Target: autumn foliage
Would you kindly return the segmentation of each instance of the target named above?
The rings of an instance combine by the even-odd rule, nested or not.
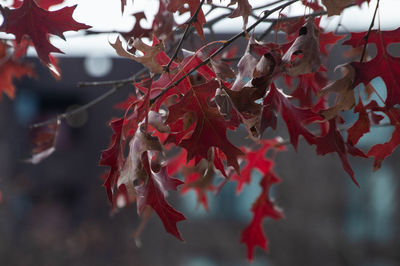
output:
[[[186,219],[184,215],[172,207],[166,199],[169,192],[179,190],[183,193],[194,189],[201,205],[208,209],[207,192],[218,192],[226,182],[237,182],[237,194],[250,182],[254,171],[261,173],[261,192],[251,209],[253,218],[242,232],[240,241],[247,246],[249,260],[253,259],[256,246],[268,249],[263,223],[266,218],[281,219],[284,212],[275,205],[269,194],[270,187],[281,180],[274,171],[274,156],[290,146],[297,150],[300,138],[315,148],[317,156],[335,152],[353,183],[358,184],[348,158],[354,156],[374,159],[373,170],[378,170],[386,157],[390,156],[400,142],[400,59],[387,52],[389,44],[400,43],[400,29],[388,31],[373,28],[375,17],[371,17],[371,28],[364,32],[351,32],[348,36],[326,31],[320,24],[321,17],[338,15],[349,6],[369,4],[367,0],[323,0],[281,1],[259,1],[259,6],[271,3],[253,24],[249,24],[249,17],[254,16],[252,7],[247,0],[232,0],[224,5],[220,1],[180,0],[161,0],[151,28],[144,29],[139,22],[146,18],[143,12],[134,14],[137,19],[131,31],[122,33],[111,45],[119,56],[141,63],[146,70],[129,81],[136,89],[136,94],[117,106],[124,110],[124,115],[109,122],[112,132],[110,146],[101,152],[100,165],[108,167],[104,177],[104,185],[113,210],[136,203],[138,215],[153,210],[161,220],[167,232],[183,241],[176,223]],[[63,38],[66,31],[86,30],[91,27],[72,19],[75,6],[48,11],[49,7],[64,1],[36,0],[15,1],[11,7],[0,7],[4,22],[0,27],[0,31],[12,34],[14,38],[0,43],[0,91],[13,98],[16,92],[11,80],[25,75],[34,76],[34,69],[24,61],[27,46],[34,47],[41,61],[58,78],[62,77],[52,53],[63,53],[48,39],[53,35]],[[180,40],[191,34],[197,34],[205,41],[204,27],[209,27],[207,15],[203,10],[208,4],[211,9],[229,10],[227,17],[243,17],[243,31],[230,39],[204,44],[199,50],[181,52]],[[59,119],[67,118],[64,114],[35,128],[40,131],[36,138],[31,162],[37,163],[53,152]],[[385,143],[377,143],[365,152],[356,145],[373,125],[382,125],[385,116],[394,129],[391,139]],[[333,44],[351,47],[352,61],[335,67],[343,75],[336,80],[328,80],[326,58]],[[269,30],[274,34],[285,34],[285,42],[262,42],[252,29],[267,18],[272,18]],[[235,133],[239,127],[244,128],[254,143],[251,147],[240,147],[227,137],[227,132]],[[277,129],[279,121],[285,123],[289,138],[286,142],[283,138],[262,139],[264,132]],[[383,99],[370,82],[379,76],[384,82],[387,96]],[[237,54],[234,42],[239,37],[247,38],[248,43],[244,54]],[[284,11],[292,4],[303,8],[304,16],[292,17]],[[351,110],[358,116],[357,121],[349,125],[342,113]],[[180,26],[173,15],[189,13],[190,19]],[[375,56],[370,57],[366,49],[367,45],[374,45],[377,51]],[[371,99],[372,94],[377,94],[380,102]],[[122,86],[126,83],[116,81],[114,86]],[[122,13],[127,1],[121,0]],[[373,10],[379,6],[368,6]]]

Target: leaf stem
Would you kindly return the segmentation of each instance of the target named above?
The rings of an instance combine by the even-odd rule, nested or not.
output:
[[[275,12],[288,6],[300,0],[292,0],[281,5],[269,11],[264,11],[264,15],[259,18],[259,19],[246,29],[237,34],[226,41],[213,53],[206,59],[200,63],[172,84],[166,88],[159,94],[155,97],[150,100],[150,105],[151,105],[161,97],[168,91],[172,88],[176,86],[183,80],[194,72],[201,67],[206,64],[210,62],[210,60],[220,53],[223,50],[230,45],[236,40],[241,37],[246,35],[246,33],[252,30],[265,19],[270,15]]]

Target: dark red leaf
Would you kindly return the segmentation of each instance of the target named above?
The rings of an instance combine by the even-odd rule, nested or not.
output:
[[[279,142],[268,140],[261,140],[262,148],[253,151],[246,149],[244,149],[246,163],[239,174],[241,175],[235,174],[230,179],[238,182],[236,189],[236,193],[239,194],[242,190],[244,184],[248,184],[251,182],[251,178],[254,170],[258,171],[263,175],[267,174],[271,170],[273,166],[273,162],[269,159],[266,158],[266,152],[272,148],[274,148]]]
[[[0,65],[0,101],[2,98],[2,92],[6,94],[9,98],[14,99],[15,95],[15,88],[12,82],[14,78],[18,79],[24,76],[34,77],[35,75],[33,67],[28,63],[21,63],[8,56],[7,46],[4,42],[0,42],[0,61],[2,62]]]
[[[361,83],[365,85],[369,84],[371,80],[376,77],[380,77],[384,80],[387,90],[387,96],[385,102],[386,106],[390,108],[396,104],[400,104],[400,82],[398,78],[400,75],[400,58],[390,55],[387,51],[387,46],[392,43],[396,43],[400,42],[400,28],[392,31],[378,31],[374,30],[369,33],[368,43],[375,43],[377,50],[377,54],[373,59],[367,62],[353,62],[352,64],[356,71],[356,78],[352,86],[356,86]],[[364,37],[367,32],[361,32],[359,33],[352,33],[351,38],[343,43],[351,45],[354,47],[362,46],[366,43]]]
[[[4,32],[14,34],[17,42],[21,42],[22,37],[26,35],[30,37],[40,59],[47,66],[51,66],[51,61],[49,55],[51,52],[62,53],[59,49],[52,45],[49,41],[49,33],[58,36],[63,39],[65,39],[63,33],[66,31],[76,31],[90,28],[90,26],[77,22],[71,17],[77,5],[70,7],[65,7],[56,11],[47,11],[39,7],[34,0],[25,0],[20,8],[10,10],[9,8],[0,6],[0,10],[4,18],[3,24],[1,25],[0,30]]]
[[[354,176],[354,173],[349,163],[347,158],[347,154],[348,150],[341,134],[337,128],[336,122],[336,118],[332,118],[334,119],[329,120],[329,130],[327,134],[323,136],[316,138],[316,144],[317,148],[316,151],[318,155],[324,155],[332,152],[336,152],[341,160],[344,170],[348,173],[355,184],[359,187],[358,183]]]
[[[359,98],[359,101],[357,105],[354,110],[354,113],[359,113],[359,115],[358,119],[347,131],[348,135],[347,142],[353,145],[356,145],[362,136],[370,131],[370,123],[367,111],[362,103],[361,98]]]
[[[262,223],[265,218],[271,218],[277,220],[283,218],[283,214],[280,209],[275,206],[269,195],[269,190],[271,185],[280,182],[280,180],[272,171],[268,171],[264,176],[260,182],[260,186],[263,190],[255,202],[252,207],[253,217],[251,223],[242,231],[241,236],[240,242],[246,244],[247,248],[247,257],[249,261],[252,261],[254,257],[254,250],[256,246],[258,246],[267,251],[267,246],[268,242],[264,232]]]
[[[194,113],[196,116],[196,126],[191,136],[182,140],[179,145],[187,150],[188,153],[187,158],[189,160],[197,156],[207,159],[208,150],[212,147],[217,147],[226,155],[228,165],[233,167],[239,172],[239,166],[236,158],[244,153],[229,142],[226,135],[226,131],[229,125],[219,113],[217,107],[211,107],[209,103],[219,85],[217,81],[214,80],[198,86],[192,87],[178,103],[169,107],[169,115],[166,123],[171,124],[178,120],[188,113]]]
[[[395,149],[400,143],[400,126],[396,126],[389,141],[383,144],[377,144],[375,145],[368,151],[367,156],[370,157],[374,157],[374,171],[378,170],[381,166],[382,163],[385,158],[392,154]]]
[[[310,145],[315,143],[315,136],[302,125],[305,124],[316,121],[323,121],[322,117],[310,109],[299,108],[295,106],[288,100],[287,96],[277,89],[274,84],[271,84],[270,90],[265,98],[263,102],[264,106],[264,110],[266,109],[269,111],[264,111],[263,115],[270,115],[268,116],[263,116],[262,119],[264,120],[271,119],[271,113],[277,112],[281,113],[282,117],[286,123],[290,137],[290,141],[297,150],[298,139],[301,134]]]
[[[167,9],[171,12],[175,12],[177,11],[183,7],[185,3],[189,6],[190,15],[193,16],[197,9],[200,4],[200,0],[175,0],[173,1],[169,1],[167,7]],[[206,20],[203,12],[201,8],[197,15],[197,19],[195,20],[194,25],[198,33],[202,39],[204,39],[203,24],[205,24]]]
[[[142,157],[142,161],[144,168],[148,175],[148,178],[146,183],[136,188],[138,199],[137,200],[139,215],[143,212],[145,206],[148,205],[154,209],[160,218],[167,232],[171,234],[180,240],[183,241],[183,240],[177,228],[177,222],[186,220],[186,217],[181,213],[172,208],[165,199],[164,192],[168,190],[176,190],[178,186],[182,184],[183,182],[177,179],[169,177],[165,168],[161,169],[159,173],[156,176],[150,167],[149,160],[147,153],[143,153],[147,155]]]
[[[111,142],[108,149],[102,151],[100,160],[99,165],[107,166],[111,167],[105,178],[104,186],[106,189],[109,201],[114,205],[113,198],[113,188],[116,184],[118,178],[120,174],[120,171],[124,162],[123,149],[124,143],[122,140],[122,131],[124,119],[122,118],[112,120],[109,124],[113,131],[113,134],[111,138]]]

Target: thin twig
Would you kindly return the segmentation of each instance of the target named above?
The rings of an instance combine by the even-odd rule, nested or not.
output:
[[[74,115],[79,113],[97,104],[115,93],[126,84],[123,84],[119,83],[121,84],[116,84],[112,89],[103,94],[86,104],[75,109],[61,114],[55,117],[48,120],[31,125],[30,128],[36,128],[54,123],[58,120],[68,119]]]
[[[129,84],[135,81],[138,81],[137,78],[138,77],[143,74],[148,70],[147,68],[143,68],[136,73],[136,74],[129,78],[117,80],[102,81],[90,82],[78,82],[77,85],[78,88],[88,87],[99,86],[105,86],[124,85]]]
[[[255,22],[245,30],[242,31],[228,40],[224,42],[222,46],[221,46],[212,54],[206,59],[200,63],[172,84],[166,88],[159,94],[157,96],[150,100],[150,104],[152,104],[161,97],[168,91],[172,88],[178,85],[179,83],[198,69],[204,65],[210,62],[210,60],[220,53],[223,50],[239,38],[243,36],[246,36],[246,33],[252,30],[265,19],[270,15],[275,12],[288,6],[300,0],[292,0],[277,7],[269,11],[264,11],[264,15],[261,17]]]
[[[371,23],[366,35],[364,36],[365,42],[365,44],[364,44],[360,60],[361,64],[363,62],[366,51],[366,48],[368,43],[368,39],[371,31],[374,25],[375,20],[377,12],[379,5],[380,0],[377,0],[377,2],[374,13]]]
[[[170,66],[173,61],[177,56],[178,52],[179,52],[185,38],[186,37],[190,27],[194,23],[198,20],[197,18],[198,14],[201,9],[202,5],[204,4],[205,0],[202,0],[193,15],[186,24],[186,27],[184,32],[177,46],[173,55],[168,63],[165,67],[166,72],[168,72]]]
[[[119,85],[119,84],[123,85],[131,83],[134,81],[134,77],[132,77],[130,78],[118,80],[101,81],[91,82],[78,82],[77,85],[78,88],[88,87],[101,86],[108,86]]]

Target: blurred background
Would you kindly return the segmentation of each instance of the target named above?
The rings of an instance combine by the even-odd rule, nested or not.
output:
[[[101,50],[92,49],[98,52],[87,56],[71,53],[75,56],[59,57],[63,78],[61,82],[57,82],[35,57],[29,59],[35,66],[37,78],[16,81],[17,95],[13,102],[4,96],[0,104],[0,188],[2,200],[0,204],[0,265],[118,265],[151,266],[166,265],[189,266],[246,265],[246,247],[239,243],[240,232],[251,220],[250,206],[259,194],[259,175],[254,174],[253,181],[238,197],[235,193],[235,183],[228,183],[217,196],[210,194],[210,209],[207,213],[197,204],[195,194],[190,192],[182,197],[172,192],[168,201],[189,219],[178,224],[186,243],[182,243],[166,233],[157,215],[152,217],[142,235],[142,247],[137,248],[131,235],[140,223],[135,206],[130,206],[113,215],[100,177],[107,169],[98,165],[101,150],[108,146],[112,132],[107,123],[113,117],[118,117],[123,114],[112,106],[124,100],[132,90],[128,85],[114,95],[70,120],[61,124],[55,153],[38,165],[25,164],[22,160],[30,157],[29,125],[55,116],[74,106],[85,104],[111,88],[103,87],[77,88],[76,82],[124,79],[141,70],[141,65],[131,61],[113,57]],[[322,157],[315,155],[315,147],[309,147],[301,138],[297,154],[292,147],[278,155],[275,171],[283,181],[273,187],[272,196],[284,211],[286,219],[264,222],[264,228],[269,241],[269,254],[256,247],[254,266],[295,265],[345,265],[390,266],[400,265],[400,219],[399,152],[395,151],[376,173],[372,173],[372,160],[349,159],[361,188],[357,188],[344,171],[336,153]],[[360,143],[359,147],[366,152],[373,143],[388,141],[393,131],[390,127],[373,129]],[[333,47],[329,59],[329,75],[335,76],[331,69],[342,62],[343,47]],[[282,130],[275,132],[267,131],[266,137],[282,136],[288,138],[281,120]],[[385,86],[379,77],[373,84],[384,94]],[[392,53],[400,56],[400,47],[392,46]],[[242,40],[236,43],[242,52],[246,43]],[[225,39],[230,36],[218,33],[215,39]],[[357,118],[352,112],[346,112],[345,116]]]

